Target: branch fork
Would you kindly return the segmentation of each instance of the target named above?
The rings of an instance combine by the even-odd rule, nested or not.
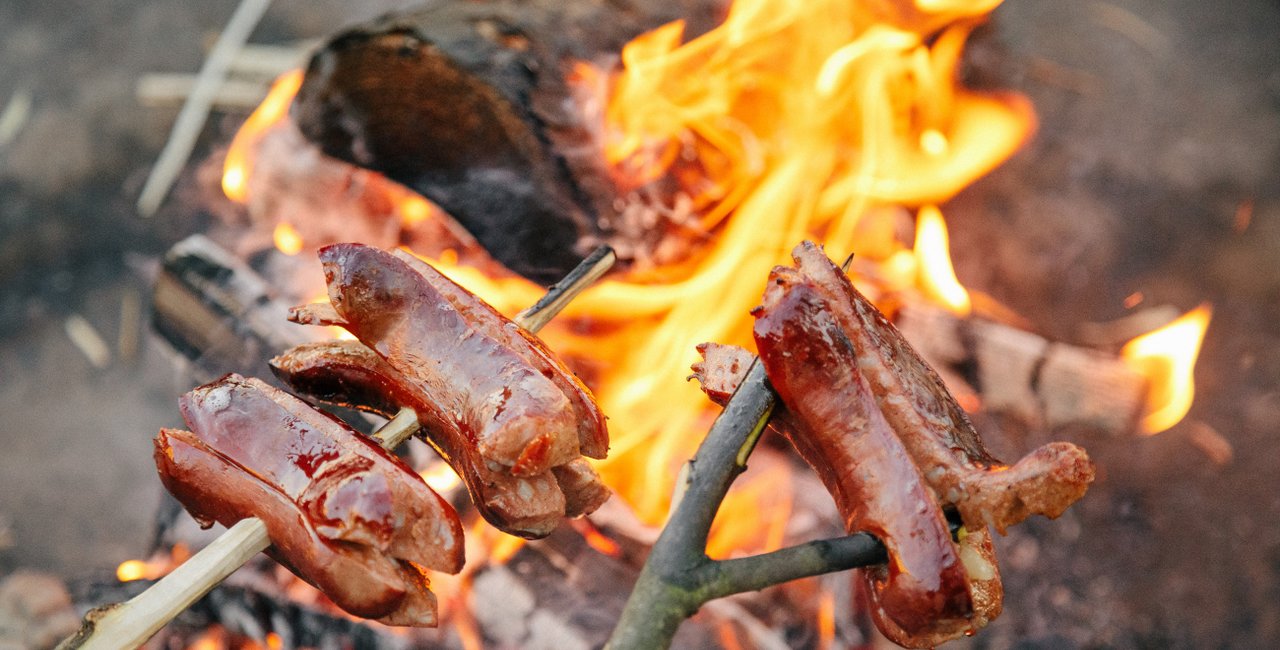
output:
[[[607,646],[611,650],[667,648],[680,624],[709,601],[802,578],[885,562],[885,547],[869,534],[859,533],[839,538],[810,542],[754,556],[727,560],[711,560],[705,551],[713,519],[732,482],[746,469],[746,460],[761,435],[778,400],[766,377],[763,365],[756,360],[684,471],[678,503],[653,549]]]

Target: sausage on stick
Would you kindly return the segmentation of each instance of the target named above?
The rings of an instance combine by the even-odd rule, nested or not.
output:
[[[60,644],[58,648],[121,649],[138,647],[171,620],[254,556],[268,548],[271,542],[263,521],[248,517],[233,526],[221,536],[144,592],[124,603],[96,609],[87,614],[80,630]],[[611,248],[601,246],[534,305],[517,315],[512,321],[534,334],[579,293],[600,278],[617,260]],[[385,449],[393,449],[421,428],[412,409],[402,409],[374,436]]]

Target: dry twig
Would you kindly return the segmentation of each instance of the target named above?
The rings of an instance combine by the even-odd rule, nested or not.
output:
[[[159,207],[188,158],[204,125],[215,97],[236,54],[243,46],[270,4],[270,0],[242,0],[204,63],[196,83],[176,120],[166,144],[145,183],[137,203],[139,214],[150,217]]]

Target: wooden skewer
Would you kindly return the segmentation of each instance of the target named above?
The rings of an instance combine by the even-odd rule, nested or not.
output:
[[[145,591],[126,602],[95,609],[87,614],[79,631],[59,645],[58,649],[112,650],[138,647],[174,618],[250,559],[270,546],[265,524],[258,518],[246,518],[232,526],[221,536]],[[516,324],[535,334],[576,296],[602,276],[616,261],[614,250],[602,245],[536,303],[512,319]],[[403,408],[373,435],[385,449],[392,450],[414,434],[420,428],[415,414],[410,408]]]

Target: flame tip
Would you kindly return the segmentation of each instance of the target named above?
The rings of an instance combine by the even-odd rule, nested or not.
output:
[[[1140,421],[1140,433],[1153,435],[1169,429],[1182,420],[1190,410],[1195,395],[1194,370],[1213,312],[1212,303],[1204,302],[1170,323],[1133,339],[1122,348],[1121,357],[1148,382],[1147,405]]]

